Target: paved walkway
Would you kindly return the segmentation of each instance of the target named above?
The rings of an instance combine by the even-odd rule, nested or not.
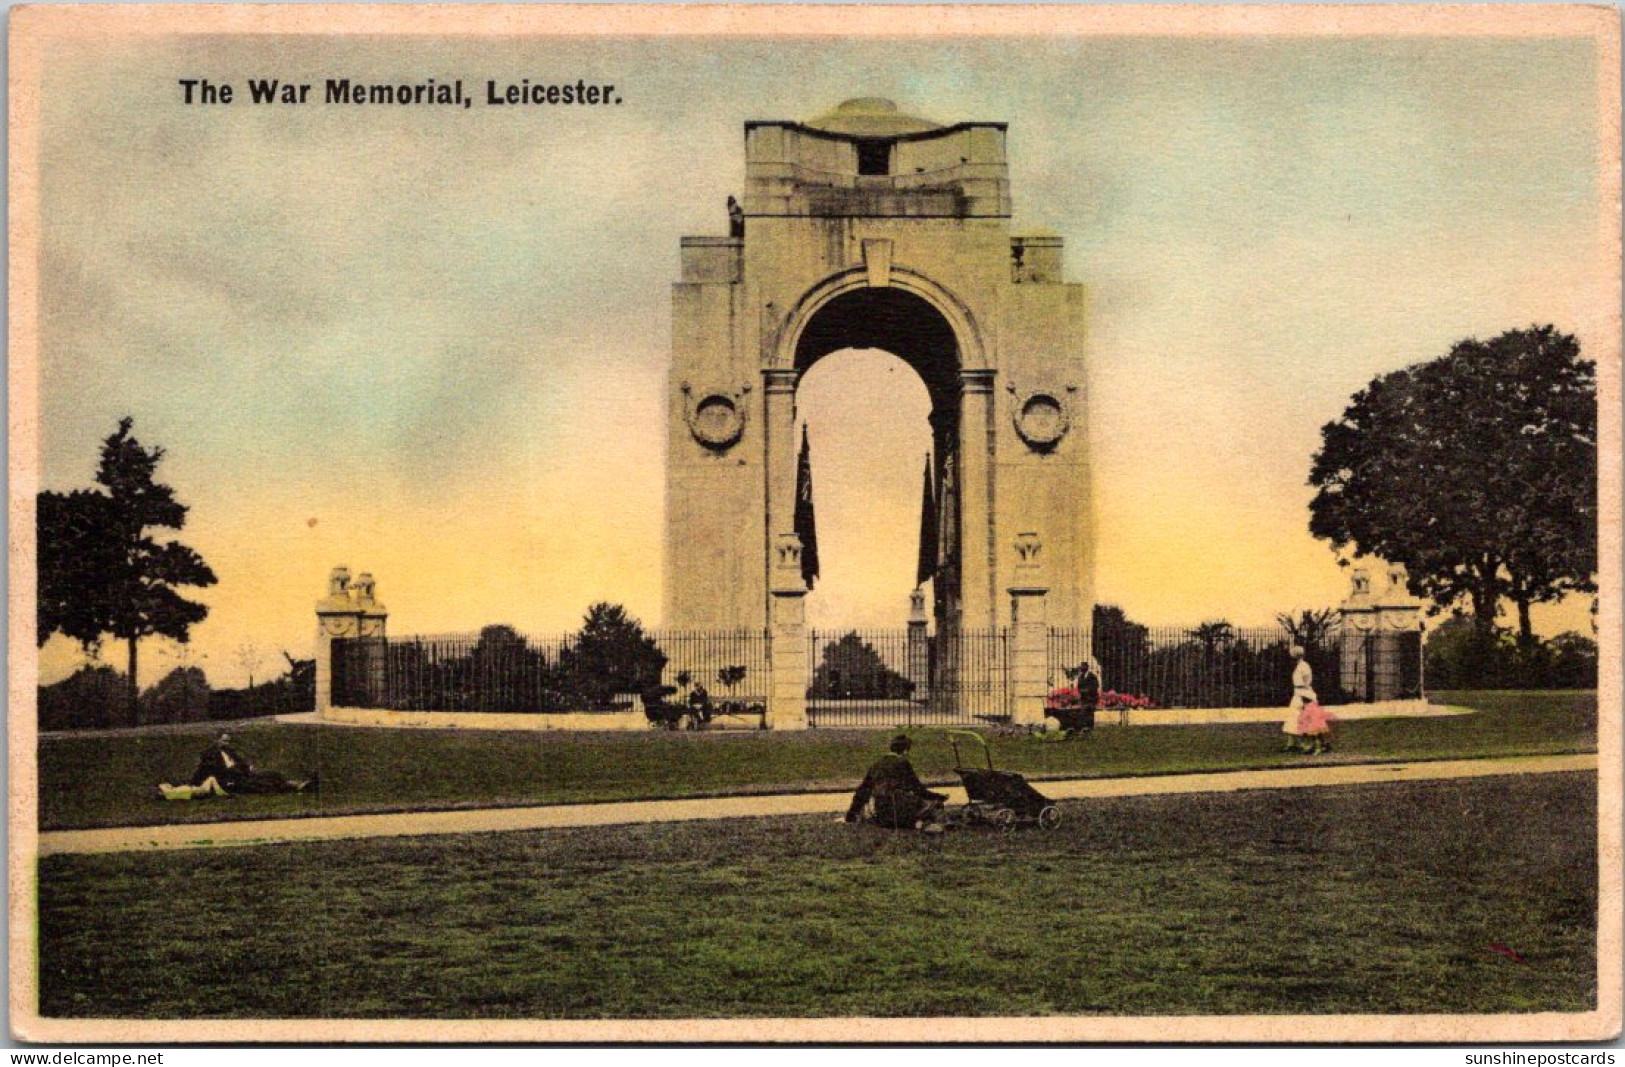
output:
[[[845,811],[850,797],[842,792],[681,800],[645,801],[327,817],[47,832],[40,835],[38,854],[130,852],[364,838],[513,831],[626,824],[797,815],[835,815]],[[1052,781],[1037,783],[1044,794],[1058,800],[1124,796],[1318,787],[1592,770],[1597,768],[1596,754],[1376,764],[1323,765],[1272,770]],[[964,803],[963,789],[950,788],[951,803]]]

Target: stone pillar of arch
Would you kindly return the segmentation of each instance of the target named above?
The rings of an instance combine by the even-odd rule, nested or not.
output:
[[[960,419],[960,449],[962,482],[960,523],[962,544],[960,625],[969,628],[986,628],[999,622],[995,607],[995,516],[993,511],[992,454],[994,437],[993,416],[993,371],[987,368],[961,370]]]

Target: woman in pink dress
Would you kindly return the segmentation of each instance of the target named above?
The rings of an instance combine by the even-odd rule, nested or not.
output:
[[[1293,694],[1283,731],[1292,736],[1288,746],[1314,755],[1330,748],[1332,727],[1335,719],[1319,702],[1313,687],[1313,672],[1305,657],[1303,646],[1292,646],[1291,653],[1297,660],[1293,673]]]

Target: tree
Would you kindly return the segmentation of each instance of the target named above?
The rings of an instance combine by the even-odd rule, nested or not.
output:
[[[1211,657],[1219,651],[1230,647],[1235,641],[1234,627],[1229,621],[1220,619],[1204,622],[1189,632],[1189,636],[1201,646],[1205,656]]]
[[[729,691],[731,695],[735,687],[745,679],[748,673],[747,667],[743,665],[728,665],[719,670],[717,676],[719,684]]]
[[[128,643],[128,720],[136,723],[139,699],[137,642],[146,636],[165,636],[185,644],[191,627],[205,618],[209,609],[176,593],[178,587],[214,585],[217,577],[193,549],[174,541],[159,541],[150,530],[181,530],[189,508],[176,501],[173,489],[155,480],[156,468],[166,452],[142,446],[131,433],[133,419],[126,417],[103,443],[96,480],[103,489],[40,493],[38,498],[39,610],[39,644],[59,632],[91,650],[107,633]]]
[[[1092,610],[1091,652],[1100,669],[1102,687],[1126,692],[1138,692],[1144,689],[1146,667],[1151,651],[1150,628],[1131,620],[1119,606],[1096,604]]]
[[[86,664],[58,683],[38,687],[38,704],[39,726],[41,730],[55,730],[105,728],[118,725],[119,717],[127,702],[127,685],[125,679],[109,666]]]
[[[1287,633],[1292,643],[1312,652],[1321,649],[1329,648],[1341,624],[1340,614],[1333,608],[1319,609],[1302,609],[1296,612],[1277,613],[1276,618],[1278,623]]]
[[[246,688],[250,690],[254,688],[254,676],[264,658],[260,648],[252,642],[243,642],[237,649],[235,653],[235,659],[238,666],[243,670],[247,677]]]
[[[68,493],[42,492],[37,497],[37,643],[42,646],[54,632],[78,641],[88,653],[108,630],[104,597],[97,594],[100,576],[111,572],[119,555],[113,531],[111,500],[104,494],[89,490],[76,490]]]
[[[478,700],[470,710],[505,712],[535,712],[553,681],[551,667],[542,653],[534,649],[514,627],[503,623],[483,627],[470,654],[472,696]]]
[[[211,689],[203,670],[195,666],[180,666],[173,669],[142,694],[142,719],[152,723],[175,723],[201,721],[209,717]]]
[[[910,696],[914,685],[906,677],[886,664],[878,651],[855,632],[850,632],[823,648],[822,660],[813,673],[808,695],[815,699],[904,699]]]
[[[1322,446],[1313,459],[1309,481],[1318,491],[1311,504],[1310,532],[1335,546],[1407,565],[1411,592],[1431,599],[1441,608],[1467,600],[1482,636],[1492,634],[1502,599],[1510,599],[1517,608],[1521,641],[1533,643],[1529,606],[1595,588],[1597,477],[1595,367],[1581,357],[1577,340],[1547,325],[1508,332],[1490,341],[1462,340],[1440,358],[1380,376],[1355,395],[1340,418],[1322,428]]]
[[[1471,688],[1500,688],[1508,683],[1513,647],[1499,626],[1484,631],[1471,616],[1457,610],[1432,630],[1425,645],[1425,673],[1429,688],[1436,690]]]
[[[315,706],[315,659],[296,659],[284,650],[282,654],[288,665],[288,671],[272,684],[278,687],[277,700],[283,710],[298,712],[313,711]]]
[[[559,664],[568,682],[568,688],[590,708],[607,707],[617,693],[640,693],[659,685],[668,658],[644,631],[640,622],[619,605],[601,602],[589,607],[580,633],[560,654]]]

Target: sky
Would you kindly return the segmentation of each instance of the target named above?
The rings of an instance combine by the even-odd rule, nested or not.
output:
[[[95,43],[56,41],[47,52],[41,125],[41,354],[43,486],[62,490],[91,483],[98,444],[129,413],[139,438],[168,450],[160,472],[192,510],[181,539],[202,552],[221,582],[197,594],[212,610],[186,650],[150,641],[144,681],[181,661],[203,665],[218,685],[240,683],[244,662],[310,654],[314,603],[333,564],[373,572],[394,633],[462,631],[501,621],[538,634],[573,630],[588,603],[608,598],[659,623],[665,378],[680,235],[725,233],[724,199],[742,189],[744,121],[814,118],[848,97],[882,95],[933,121],[1007,121],[1015,232],[1044,228],[1067,239],[1067,276],[1087,286],[1098,597],[1153,625],[1226,617],[1239,625],[1269,624],[1278,610],[1335,604],[1348,586],[1330,548],[1307,534],[1308,468],[1322,427],[1376,374],[1443,354],[1454,341],[1548,321],[1607,352],[1616,297],[1598,266],[1596,72],[1589,39],[1548,38],[753,40],[154,37]],[[843,353],[812,369],[797,404],[812,429],[824,578],[808,603],[814,625],[900,625],[913,576],[926,400],[911,371],[883,352]],[[314,80],[327,78],[604,81],[620,87],[622,106],[582,109],[182,106],[178,78]],[[1542,630],[1589,629],[1586,598],[1537,612]],[[47,681],[81,661],[71,644],[54,639],[41,660]]]

